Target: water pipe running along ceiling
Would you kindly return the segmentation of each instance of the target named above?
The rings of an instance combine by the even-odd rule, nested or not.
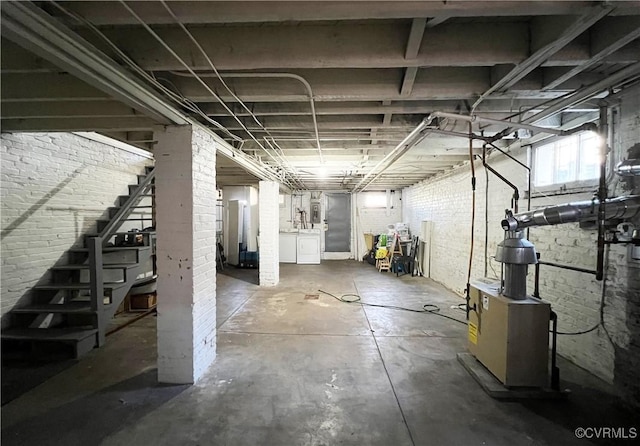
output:
[[[183,116],[207,126],[228,144],[228,159],[220,164],[218,175],[221,185],[255,181],[259,177],[278,179],[293,189],[400,189],[468,161],[467,125],[449,117],[438,120],[438,128],[411,134],[434,111],[473,116],[472,133],[489,137],[508,128],[499,121],[538,125],[555,116],[558,124],[593,120],[598,98],[635,81],[640,74],[640,11],[634,2],[545,1],[535,2],[253,2],[62,2],[3,4],[2,54],[2,130],[96,131],[153,150],[153,125],[171,123]],[[97,69],[104,57],[121,70]],[[480,153],[482,140],[474,141],[471,150]],[[56,47],[49,44],[54,33],[61,39]],[[131,89],[130,79],[144,88]]]

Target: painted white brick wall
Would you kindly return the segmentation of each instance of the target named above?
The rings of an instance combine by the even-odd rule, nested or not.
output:
[[[640,367],[640,264],[628,262],[625,246],[612,246],[608,261],[605,301],[605,324],[614,344],[602,328],[588,334],[576,336],[559,336],[559,353],[614,385],[631,401],[640,402],[640,384],[637,379],[637,371]],[[403,190],[403,219],[410,222],[412,228],[418,228],[421,220],[432,220],[434,224],[431,267],[431,277],[461,295],[465,289],[469,257],[471,221],[471,199],[470,169],[468,165],[451,172]],[[550,303],[559,316],[559,330],[567,332],[580,331],[594,326],[599,320],[599,304],[603,285],[590,275],[541,265],[540,295]],[[485,170],[477,164],[477,201],[472,279],[485,276],[485,262],[488,277],[500,277],[500,264],[484,257],[485,209],[488,214],[488,256],[494,256],[496,247],[503,237],[500,221],[510,204],[512,191],[489,173],[489,191],[485,193]],[[596,231],[580,229],[576,223],[531,229],[530,238],[543,259],[593,269],[596,263]],[[640,142],[640,88],[623,97],[619,132],[623,151]],[[522,196],[526,186],[526,172],[512,161],[500,156],[492,156],[489,164],[519,186]],[[532,199],[532,209],[591,198],[592,193],[562,195]],[[526,151],[519,149],[514,153],[522,162],[526,161]],[[533,292],[533,269],[530,269],[528,291]],[[526,199],[520,199],[520,211],[526,210]],[[489,197],[485,207],[485,194]]]
[[[372,233],[376,235],[388,232],[388,225],[402,222],[402,210],[401,191],[396,191],[390,194],[390,208],[374,208],[366,207],[366,198],[368,194],[387,194],[383,191],[381,192],[363,192],[353,195],[352,199],[356,201],[356,235],[357,245],[356,260],[362,260],[362,256],[366,254],[367,250],[364,237],[364,233]],[[420,227],[410,227],[412,235],[419,235]]]
[[[197,127],[185,126],[155,127],[154,136],[158,141],[155,151],[157,159],[156,172],[157,257],[158,275],[158,374],[160,382],[177,383],[195,383],[215,359],[216,351],[216,194],[215,168],[216,142],[212,135]]]
[[[287,232],[296,230],[302,227],[298,209],[306,211],[306,219],[308,228],[320,229],[321,257],[322,260],[339,260],[357,257],[355,254],[364,244],[364,240],[361,234],[358,239],[356,225],[357,220],[356,213],[356,208],[353,195],[351,199],[351,232],[350,237],[351,251],[348,253],[339,253],[325,252],[325,237],[324,222],[326,218],[327,199],[326,194],[335,193],[344,193],[344,191],[306,191],[284,195],[284,203],[280,207],[280,214],[279,218],[280,226],[280,230]],[[312,224],[310,214],[312,201],[319,201],[321,205],[320,219],[322,223],[318,224]],[[372,224],[366,224],[368,228]],[[378,226],[375,222],[373,225]]]
[[[21,305],[29,303],[30,289],[40,280],[46,280],[47,270],[59,261],[67,249],[83,244],[83,234],[96,231],[96,221],[102,217],[106,218],[107,208],[115,205],[118,195],[128,195],[128,184],[137,184],[137,175],[144,173],[144,165],[154,165],[151,155],[135,149],[126,150],[70,133],[1,133],[2,257],[2,288],[1,311],[3,316],[20,301]]]
[[[279,280],[279,217],[280,213],[279,204],[279,186],[277,182],[259,181],[259,226],[260,230],[259,235],[260,242],[259,261],[259,282],[261,286],[274,286],[278,284]]]
[[[614,366],[614,383],[630,400],[640,404],[640,381],[637,374],[640,369],[640,262],[627,263],[627,249],[620,245],[612,245],[609,257],[609,272],[610,282],[607,282],[605,316],[605,324],[608,328],[612,326],[616,328],[609,331],[615,345]],[[640,85],[624,96],[620,108],[620,122],[616,127],[619,146],[622,158],[640,158]],[[640,177],[635,177],[630,181],[616,182],[615,192],[621,194],[640,194]],[[640,216],[634,220],[636,228],[640,227]]]
[[[391,203],[389,208],[372,208],[366,206],[366,198],[368,194],[387,194],[383,191],[377,192],[362,192],[354,195],[356,202],[360,220],[358,224],[362,231],[360,234],[367,233],[371,233],[378,234],[387,232],[389,224],[394,224],[402,221],[402,210],[401,191],[395,191],[390,194]],[[416,228],[411,228],[412,233],[419,233],[419,226]]]
[[[311,197],[311,192],[297,192],[294,194],[284,194],[284,203],[282,207],[279,207],[279,224],[280,230],[287,231],[299,228],[300,226],[300,214],[296,212],[298,208],[307,211],[307,221],[309,224],[309,217]]]

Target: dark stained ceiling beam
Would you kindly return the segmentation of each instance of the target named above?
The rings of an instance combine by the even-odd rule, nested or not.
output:
[[[316,102],[316,115],[328,115],[371,114],[382,115],[386,113],[399,114],[427,114],[437,111],[456,112],[459,108],[460,101],[445,101],[415,100],[411,101],[399,101],[384,107],[379,101],[357,102]],[[476,112],[480,114],[494,114],[509,115],[527,109],[534,108],[540,104],[539,100],[524,99],[520,100],[496,99],[488,99],[483,102]],[[255,103],[251,104],[252,113],[258,116],[310,116],[311,112],[306,104],[298,103]],[[200,103],[200,108],[211,117],[228,116],[227,112],[219,104],[211,103]],[[579,112],[597,110],[597,104],[566,110],[570,112]],[[249,116],[249,113],[239,107],[232,107],[238,116]]]
[[[24,73],[2,74],[1,93],[3,102],[19,101],[23,102],[27,101],[66,100],[82,101],[113,100],[108,94],[67,73]]]
[[[411,66],[490,66],[496,64],[517,64],[529,56],[530,32],[522,21],[501,22],[494,25],[485,23],[446,23],[424,31],[420,49],[414,59],[405,58],[407,36],[410,32],[410,25],[404,21],[384,21],[380,22],[285,24],[278,26],[240,25],[194,27],[190,31],[215,63],[218,70],[230,71],[249,70],[332,68],[395,68]],[[147,71],[182,70],[182,66],[169,55],[167,51],[156,44],[146,30],[136,27],[103,29],[104,33],[120,47],[126,48],[128,55]],[[181,30],[175,27],[164,27],[155,30],[180,56],[189,57],[193,70],[209,70],[210,66]],[[575,42],[567,52],[557,59],[549,58],[546,62],[551,65],[578,64],[589,58],[589,40]]]
[[[79,131],[92,131],[101,132],[124,131],[149,131],[154,126],[154,121],[147,117],[127,118],[100,117],[98,118],[40,118],[18,119],[1,119],[2,131],[26,131],[31,132],[62,131],[66,132]]]
[[[75,118],[78,117],[107,117],[116,118],[143,116],[133,108],[114,100],[106,100],[102,101],[39,101],[17,102],[2,102],[1,107],[1,114],[3,118],[36,118],[59,117]]]
[[[416,58],[420,49],[425,31],[426,19],[422,18],[417,18],[412,21],[410,32],[405,51],[405,59],[412,60]],[[400,96],[410,96],[418,71],[418,66],[410,66],[405,69],[400,91]]]
[[[400,97],[407,97],[411,95],[413,88],[414,83],[416,79],[419,68],[417,67],[409,67],[405,69],[403,80],[400,91]]]
[[[372,70],[331,70],[315,73],[311,72],[305,77],[313,87],[315,101],[319,102],[334,101],[356,101],[449,100],[470,99],[476,97],[474,92],[483,91],[489,88],[490,69],[485,67],[440,67],[419,70],[412,93],[409,97],[402,97],[397,87],[403,73],[398,69]],[[295,85],[278,80],[266,79],[259,82],[238,80],[227,83],[244,102],[308,102],[308,96],[297,89]],[[213,98],[204,88],[193,79],[176,77],[172,79],[176,89],[183,95],[196,102],[211,102]],[[519,84],[515,95],[509,94],[508,98],[553,98],[563,93],[549,92],[537,94],[542,85],[542,74],[525,79]],[[218,89],[220,97],[226,102],[236,102],[235,98]],[[217,89],[218,83],[211,79],[208,84]]]
[[[494,2],[453,0],[444,2],[406,1],[382,2],[169,2],[171,8],[188,29],[180,29],[159,2],[126,1],[177,53],[202,74],[205,82],[219,95],[260,141],[273,140],[287,159],[309,187],[351,189],[428,114],[437,111],[469,113],[473,100],[497,83],[505,83],[478,107],[475,113],[499,120],[518,113],[524,121],[545,108],[545,102],[587,85],[596,84],[619,70],[638,62],[639,39],[623,31],[636,32],[640,12],[629,2],[609,2],[617,16],[608,16],[590,27],[580,19],[597,2]],[[99,130],[139,146],[153,148],[152,119],[117,100],[92,80],[77,81],[64,64],[51,63],[48,53],[32,54],[4,38],[2,42],[2,126],[27,129]],[[197,80],[177,72],[184,69],[119,2],[61,2],[95,24],[125,52],[166,87],[198,104],[205,114],[204,118],[191,110],[189,116],[205,123],[207,114],[243,139],[242,144],[219,132],[210,120],[205,124],[237,149],[220,152],[216,168],[219,184],[255,184],[256,179],[230,158],[249,156],[251,166],[267,166],[278,179],[283,167],[259,146]],[[415,146],[371,184],[369,189],[402,188],[467,161],[469,148],[466,138],[430,132],[427,138]],[[74,43],[89,43],[113,56],[117,66],[124,63],[88,27],[73,22],[50,2],[10,3],[8,9],[38,8],[55,25],[47,11],[63,19],[79,37]],[[313,174],[319,166],[309,99],[313,95],[320,137],[330,178],[322,181]],[[575,107],[571,114],[563,109],[559,124],[590,115],[600,94]],[[189,31],[200,42],[237,98],[230,94],[188,36]],[[310,85],[309,89],[291,79],[240,78],[248,73],[299,75]],[[516,65],[526,63],[530,67],[503,81]],[[145,87],[156,93],[159,89],[146,79]],[[480,151],[480,140],[471,144],[473,153]],[[570,27],[581,22],[585,32]],[[174,101],[168,104],[184,112]],[[485,128],[490,136],[496,129]],[[222,141],[220,147],[232,149]]]
[[[412,20],[410,32],[406,47],[405,54],[405,59],[410,60],[416,58],[419,52],[420,48],[423,38],[426,22],[426,18],[416,18]]]
[[[556,99],[547,103],[544,110],[525,119],[522,123],[529,124],[535,124],[542,120],[560,113],[568,107],[578,105],[590,99],[612,87],[630,81],[637,80],[640,75],[640,60],[617,71],[604,79],[575,91],[568,96]]]
[[[512,86],[548,60],[598,21],[607,15],[614,8],[611,6],[604,6],[598,5],[591,8],[572,22],[560,35],[552,39],[552,41],[536,51],[526,59],[518,64],[505,76],[495,83],[479,97],[472,107],[473,111],[479,103],[494,92],[504,92]]]
[[[2,36],[52,63],[113,97],[117,98],[151,117],[157,122],[168,124],[187,124],[185,117],[148,87],[134,78],[124,69],[56,20],[31,3],[5,2],[2,8]]]
[[[330,2],[253,1],[249,2],[220,1],[212,2],[186,1],[169,1],[170,7],[181,21],[187,24],[270,22],[289,22],[331,20],[390,19],[410,19],[416,17],[481,17],[504,16],[549,15],[577,15],[580,10],[593,4],[591,1],[537,1],[533,2],[511,1],[394,1],[385,2],[336,1]],[[66,8],[77,12],[97,25],[134,25],[138,23],[118,4],[110,1],[94,1],[85,3],[64,1],[60,3]],[[138,14],[149,24],[173,24],[173,19],[155,2],[130,2]],[[638,3],[631,1],[621,1],[617,14],[633,13]],[[52,7],[51,11],[60,14]]]
[[[595,39],[598,44],[598,48],[591,58],[550,82],[544,86],[544,90],[551,90],[560,86],[582,72],[600,63],[607,57],[619,50],[640,37],[640,17],[627,17],[617,21],[616,26],[610,27],[609,25],[605,31],[602,27],[592,30],[592,34],[597,33],[599,38]],[[602,20],[608,22],[607,18]]]
[[[443,23],[452,17],[452,15],[448,14],[439,14],[438,16],[430,18],[426,25],[427,28],[432,28]]]

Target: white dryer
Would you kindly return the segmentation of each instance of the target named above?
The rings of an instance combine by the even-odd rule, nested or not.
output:
[[[297,241],[297,264],[320,264],[321,262],[320,229],[301,229],[298,234]]]

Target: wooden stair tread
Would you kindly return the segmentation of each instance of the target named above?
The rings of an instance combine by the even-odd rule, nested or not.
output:
[[[89,264],[70,264],[68,265],[60,265],[49,268],[52,270],[84,270],[89,269]],[[139,265],[136,263],[126,263],[124,264],[103,264],[103,269],[117,269],[128,268],[126,269],[133,268]]]
[[[145,245],[137,245],[133,246],[103,247],[102,249],[103,253],[106,252],[114,252],[130,250],[135,250],[133,249],[142,250],[147,250],[151,248],[151,246]],[[67,251],[72,252],[88,252],[88,248],[72,248]]]
[[[31,340],[54,341],[80,341],[98,333],[98,329],[86,329],[80,328],[66,327],[64,328],[11,328],[1,332],[2,339],[17,340]]]
[[[19,308],[15,308],[10,311],[13,313],[92,313],[91,304],[87,301],[82,302],[70,302],[62,304],[35,304]]]
[[[90,287],[90,283],[62,283],[58,284],[54,283],[44,284],[35,286],[34,289],[45,290],[88,290]],[[110,283],[104,283],[103,289],[116,289],[126,285],[126,282],[114,282]]]

